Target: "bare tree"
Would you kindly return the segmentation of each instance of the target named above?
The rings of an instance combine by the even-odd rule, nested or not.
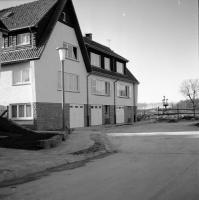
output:
[[[197,97],[198,99],[199,91],[199,79],[187,79],[189,80],[184,80],[181,85],[180,91],[184,96],[189,98],[189,99],[192,104],[194,112],[194,117],[195,117],[196,101]]]

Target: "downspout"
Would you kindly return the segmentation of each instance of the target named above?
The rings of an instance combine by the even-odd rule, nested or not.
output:
[[[89,84],[88,79],[91,74],[88,74],[87,77],[87,126],[91,125],[89,123]]]
[[[136,85],[137,84],[133,83],[133,102],[134,100],[133,104],[134,118],[134,122],[138,121],[137,120],[136,117],[137,119],[136,115],[137,117],[136,112],[136,95],[137,97],[136,92]]]
[[[116,124],[116,83],[118,80],[118,79],[114,81],[114,124]]]

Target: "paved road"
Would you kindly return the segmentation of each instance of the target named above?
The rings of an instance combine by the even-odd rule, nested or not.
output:
[[[119,150],[119,153],[88,163],[86,166],[72,170],[57,172],[35,181],[9,188],[0,189],[0,199],[27,200],[114,200],[199,200],[199,132],[194,132],[181,132],[175,133],[171,132],[157,133],[142,133],[141,136],[132,133],[126,134],[113,133],[109,135],[112,141]]]

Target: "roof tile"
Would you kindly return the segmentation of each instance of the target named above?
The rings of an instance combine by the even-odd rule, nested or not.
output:
[[[8,64],[15,62],[19,62],[27,60],[31,60],[40,58],[42,52],[44,48],[44,46],[40,46],[42,47],[28,48],[30,49],[24,49],[12,51],[3,52],[2,57],[1,55],[2,64],[5,64],[10,63]]]
[[[94,41],[89,39],[86,37],[84,37],[84,41],[86,45],[90,46],[92,48],[104,53],[112,56],[119,59],[124,61],[127,62],[129,61],[125,58],[121,56],[113,51],[108,47]]]
[[[20,29],[22,28],[35,26],[44,16],[50,9],[51,8],[56,4],[58,0],[40,0],[21,5],[14,7],[8,8],[0,11],[0,19],[1,21],[7,29],[11,31],[12,30]],[[10,13],[7,18],[6,15],[7,13]]]

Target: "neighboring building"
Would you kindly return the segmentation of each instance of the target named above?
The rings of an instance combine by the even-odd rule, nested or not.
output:
[[[84,40],[89,56],[92,70],[88,78],[89,97],[90,113],[91,118],[90,124],[93,125],[121,123],[133,123],[136,113],[137,103],[137,90],[138,82],[134,76],[130,73],[126,66],[127,60],[114,52],[109,48],[98,43],[92,40],[92,34],[86,34]]]
[[[35,129],[46,130],[60,129],[62,127],[61,100],[61,77],[59,56],[56,47],[67,46],[68,48],[65,64],[65,73],[66,125],[71,128],[110,123],[131,123],[136,114],[137,100],[137,88],[138,82],[126,67],[127,60],[118,55],[106,47],[86,38],[83,39],[73,5],[71,0],[40,0],[34,2],[6,9],[0,11],[0,20],[2,24],[8,31],[8,35],[3,35],[3,52],[1,57],[2,63],[0,82],[0,105],[9,106],[9,118],[21,124],[30,126]]]

